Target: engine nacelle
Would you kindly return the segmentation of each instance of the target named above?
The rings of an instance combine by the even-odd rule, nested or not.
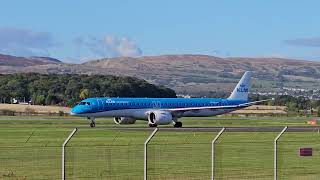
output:
[[[136,120],[137,119],[135,119],[128,117],[114,117],[114,122],[117,124],[134,124]]]
[[[155,111],[149,112],[148,119],[149,124],[165,125],[171,123],[173,119],[172,114],[170,112],[166,111],[162,111],[158,110],[159,111]]]

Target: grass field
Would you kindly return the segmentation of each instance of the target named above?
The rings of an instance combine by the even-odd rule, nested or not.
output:
[[[88,123],[84,118],[49,116],[16,116],[12,117],[0,116],[0,179],[59,179],[61,172],[61,145],[65,139],[75,126],[80,128],[67,146],[66,157],[66,179],[143,179],[143,143],[152,131],[129,131],[118,129],[111,129],[107,127],[147,127],[146,123],[142,121],[132,125],[121,126],[115,125],[111,119],[97,119],[97,128],[88,128]],[[148,149],[149,171],[148,175],[150,179],[209,179],[211,174],[211,142],[217,132],[171,132],[159,131],[150,143]],[[226,132],[219,139],[216,145],[216,179],[271,179],[273,175],[273,139],[277,136],[278,132]],[[316,132],[295,133],[287,131],[279,141],[279,179],[317,179],[320,175],[320,134]],[[305,126],[308,119],[304,117],[290,118],[284,117],[280,118],[264,117],[237,118],[233,117],[214,117],[212,118],[188,118],[182,119],[185,127],[206,127],[217,126],[221,127],[242,126],[260,127],[265,126]],[[298,147],[312,147],[314,151],[314,157],[298,157]]]

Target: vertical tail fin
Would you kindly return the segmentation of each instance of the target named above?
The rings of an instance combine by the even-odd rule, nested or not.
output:
[[[231,94],[228,99],[244,100],[247,101],[248,99],[248,95],[250,83],[252,72],[248,71],[246,71],[240,80]]]

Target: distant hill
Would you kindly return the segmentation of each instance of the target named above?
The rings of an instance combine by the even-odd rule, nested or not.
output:
[[[34,62],[30,63],[26,61],[34,61],[31,59],[21,59],[23,64],[33,64],[35,65],[13,66],[4,66],[0,63],[0,72],[4,73],[27,72],[52,73],[61,74],[107,74],[125,76],[132,76],[147,80],[152,83],[164,85],[174,89],[177,93],[201,95],[209,95],[218,92],[224,95],[229,94],[235,84],[239,79],[244,71],[250,70],[254,72],[253,86],[252,84],[253,91],[262,91],[266,92],[273,91],[279,91],[284,87],[312,89],[320,89],[320,62],[299,60],[278,58],[248,58],[244,57],[224,58],[202,55],[163,55],[159,56],[146,56],[135,58],[128,57],[110,58],[95,60],[80,64],[68,64],[57,62],[47,63],[39,62],[38,64]]]
[[[15,56],[7,55],[0,54],[0,66],[4,66],[23,67],[33,66],[37,65],[50,64],[62,63],[62,62],[56,59],[48,57],[19,57]]]
[[[281,87],[290,87],[301,88],[320,89],[320,62],[277,58],[221,58],[212,56],[200,55],[164,55],[162,56],[148,56],[136,58],[124,58],[126,57],[107,59],[103,59],[84,63],[85,66],[90,67],[102,68],[108,72],[114,74],[127,75],[134,76],[145,79],[156,84],[160,84],[165,85],[174,89],[179,93],[204,94],[210,95],[210,91],[217,91],[229,94],[236,82],[238,82],[244,71],[254,71],[253,90],[266,91],[279,91]]]

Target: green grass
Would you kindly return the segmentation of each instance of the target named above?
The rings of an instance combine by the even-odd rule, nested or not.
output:
[[[271,179],[273,176],[273,140],[277,135],[277,133],[263,132],[228,132],[219,138],[218,142],[216,146],[216,164],[215,162],[216,170],[216,179]]]
[[[279,178],[284,179],[296,180],[299,179],[317,180],[320,176],[320,163],[319,165],[320,157],[320,134],[317,132],[299,133],[289,132],[284,134],[281,138],[279,142],[279,149],[282,151],[279,151]],[[313,157],[302,157],[298,156],[300,147],[309,147],[313,148]]]
[[[101,179],[143,179],[143,145],[145,140],[151,132],[147,131],[140,132],[128,131],[110,130],[100,129],[96,130],[92,129],[80,129],[67,147],[67,165],[66,169],[67,173],[67,179],[88,179],[93,177]]]
[[[150,143],[148,150],[149,150],[148,157],[149,161],[148,172],[150,179],[210,179],[211,175],[211,142],[213,138],[217,133],[209,132],[163,132],[159,131]]]
[[[191,118],[184,118],[180,119],[183,123],[183,127],[204,127],[217,126],[221,127],[242,126],[262,127],[269,126],[303,126],[307,125],[307,121],[311,119],[311,117],[234,117],[222,116],[220,117],[213,117]],[[86,118],[76,117],[70,117],[48,116],[0,116],[0,128],[26,128],[30,129],[35,128],[64,128],[85,127],[89,127],[89,123]],[[111,128],[128,127],[146,127],[148,126],[146,121],[136,121],[136,123],[131,125],[119,125],[115,124],[111,118],[97,118],[96,126],[99,127]],[[169,125],[163,125],[160,127],[173,127],[170,123]]]
[[[9,179],[24,179],[22,178],[31,179],[57,179],[59,178],[61,163],[61,145],[69,132],[69,129],[64,129],[46,128],[40,129],[18,128],[19,129],[11,128],[0,128],[0,178]]]
[[[80,127],[78,131],[67,146],[66,157],[66,179],[143,179],[143,143],[152,131],[127,131],[119,129],[111,129],[107,127],[147,127],[146,122],[140,121],[133,125],[118,126],[113,123],[112,119],[98,119],[96,128],[88,128],[88,122],[84,118],[70,117],[29,116],[13,117],[0,116],[0,179],[59,179],[61,175],[61,145],[65,139],[74,127]],[[148,175],[150,179],[209,179],[211,174],[211,142],[217,132],[171,132],[159,131],[150,143],[148,149],[149,171]],[[225,132],[219,139],[216,145],[216,179],[271,179],[273,175],[273,140],[279,132],[249,132],[245,133],[235,132]],[[319,132],[297,133],[286,132],[279,140],[279,178],[284,179],[318,179],[320,172],[319,162],[320,154],[320,136]],[[276,118],[272,117],[253,117],[247,118],[225,117],[214,117],[212,118],[186,118],[182,119],[185,127],[236,126],[297,126],[306,125],[306,121],[311,118],[299,117],[295,118],[289,117]],[[299,147],[314,147],[314,157],[298,157]]]

